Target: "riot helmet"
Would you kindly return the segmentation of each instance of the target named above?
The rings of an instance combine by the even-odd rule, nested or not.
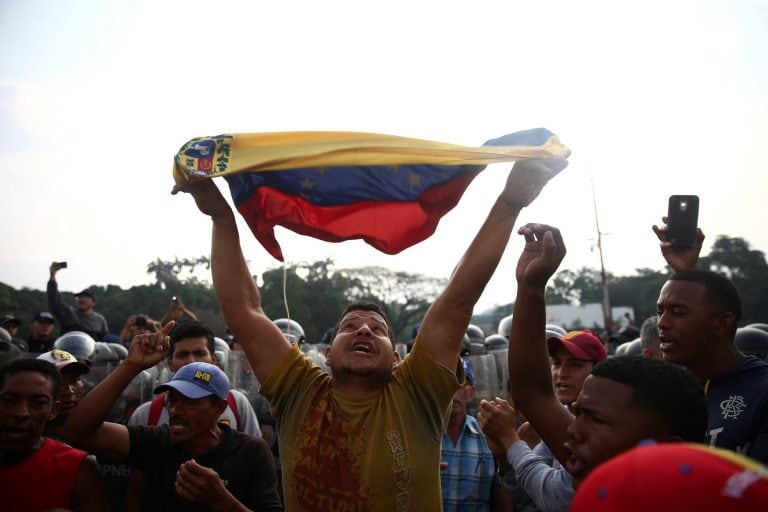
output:
[[[274,324],[280,329],[291,343],[302,344],[305,340],[305,334],[301,325],[294,320],[286,318],[282,318],[280,319],[274,320]]]
[[[750,328],[755,328],[763,331],[768,332],[768,324],[764,323],[754,323],[744,326]]]
[[[485,335],[482,329],[478,326],[473,324],[469,324],[467,328],[466,333],[469,338],[471,343],[477,343],[484,344],[485,339]]]
[[[509,316],[502,318],[499,322],[498,326],[497,333],[503,336],[508,338],[510,334],[511,330],[512,319],[513,315],[509,315]]]
[[[77,358],[81,358],[91,360],[96,349],[96,341],[88,334],[81,331],[70,331],[62,335],[54,341],[53,347],[68,352]]]
[[[768,332],[757,328],[747,326],[737,329],[734,340],[738,349],[745,354],[749,355],[753,355],[763,359],[768,358]]]
[[[500,334],[493,334],[485,338],[485,344],[488,351],[500,350],[507,349],[509,344],[508,338]]]
[[[93,354],[92,359],[94,363],[100,363],[119,362],[120,358],[118,354],[113,351],[110,344],[105,342],[100,341],[95,343],[95,348]]]
[[[564,336],[568,333],[567,332],[564,328],[559,325],[555,324],[546,324],[545,328],[547,332],[557,333],[557,335],[562,336],[560,337]]]

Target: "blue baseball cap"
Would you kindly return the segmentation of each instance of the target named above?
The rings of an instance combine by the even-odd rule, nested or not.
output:
[[[474,384],[474,377],[471,363],[468,358],[464,357],[461,358],[465,374],[466,380],[469,384]]]
[[[156,387],[153,393],[158,394],[173,389],[190,399],[196,399],[214,395],[223,400],[227,397],[230,387],[230,383],[226,374],[216,365],[203,362],[194,362],[184,366],[176,372],[171,381]]]

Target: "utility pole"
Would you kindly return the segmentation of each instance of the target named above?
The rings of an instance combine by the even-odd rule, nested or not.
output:
[[[597,236],[597,246],[600,258],[601,280],[603,295],[602,307],[604,319],[604,324],[607,335],[610,336],[613,329],[613,325],[609,295],[606,276],[602,247],[602,234],[600,230],[599,224],[594,185],[594,181],[592,179],[591,181],[593,200],[593,206]]]

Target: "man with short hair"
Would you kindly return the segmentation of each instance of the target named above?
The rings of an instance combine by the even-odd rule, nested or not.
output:
[[[194,362],[218,363],[215,351],[214,336],[207,326],[197,321],[187,321],[176,326],[170,333],[170,348],[167,361],[168,368],[174,373],[187,364]],[[257,437],[261,437],[260,427],[255,413],[247,397],[240,391],[236,389],[230,389],[226,397],[227,407],[218,421],[225,423],[234,429]],[[166,394],[161,394],[156,398],[141,405],[134,411],[128,421],[128,425],[164,425],[168,423],[168,411],[165,405]]]
[[[660,347],[660,343],[658,327],[658,315],[653,315],[645,320],[642,324],[640,330],[640,341],[642,356],[663,360],[663,355]]]
[[[123,459],[144,473],[143,510],[281,510],[272,455],[263,439],[237,432],[218,422],[219,417],[227,406],[226,397],[230,387],[228,378],[216,365],[194,361],[178,370],[171,381],[154,389],[155,393],[168,392],[167,404],[170,423],[162,426],[128,426],[104,421],[123,390],[140,372],[161,362],[168,352],[171,322],[159,333],[137,335],[130,346],[128,357],[81,401],[77,414],[71,416],[60,432],[63,437],[99,456],[118,461]]]
[[[575,485],[597,465],[648,438],[663,441],[679,440],[698,441],[703,438],[706,413],[702,388],[684,370],[666,363],[646,358],[612,358],[597,364],[587,378],[573,408],[574,417],[558,400],[553,388],[543,333],[546,318],[544,297],[546,284],[565,256],[565,248],[558,230],[547,225],[530,224],[519,229],[527,242],[518,263],[516,274],[518,285],[510,337],[508,360],[512,399],[558,460],[572,476]],[[481,415],[491,417],[504,412],[497,403],[481,402]]]
[[[706,441],[711,445],[733,450],[768,464],[768,363],[753,356],[746,356],[739,351],[734,341],[737,324],[741,314],[741,306],[737,291],[728,279],[713,272],[702,270],[686,270],[674,273],[662,289],[657,303],[659,333],[664,360],[684,366],[704,384],[709,411]]]
[[[495,454],[499,459],[499,465],[503,472],[505,488],[514,493],[516,486],[520,486],[541,511],[554,512],[568,509],[573,493],[571,476],[554,457],[551,451],[542,441],[532,449],[521,439],[515,430],[514,416],[516,412],[506,401],[496,400],[498,415],[479,415],[483,428],[487,430]],[[552,383],[556,397],[562,405],[570,410],[581,392],[583,383],[593,370],[594,365],[607,359],[607,351],[598,337],[590,330],[576,330],[562,334],[547,330],[547,345],[551,363]],[[510,465],[513,471],[508,470]]]
[[[4,315],[0,317],[0,326],[7,330],[12,337],[16,335],[21,324],[21,321],[13,315]]]
[[[753,458],[763,463],[768,463],[768,362],[752,356],[745,356],[735,345],[735,336],[742,311],[741,299],[736,288],[729,279],[717,273],[696,268],[704,237],[703,232],[698,227],[695,247],[674,247],[666,239],[667,225],[653,228],[659,239],[662,255],[675,272],[662,287],[657,304],[659,338],[664,360],[683,366],[704,384],[709,412],[706,441],[709,445],[729,449]]]
[[[29,351],[35,353],[42,353],[52,350],[56,337],[52,335],[55,327],[55,318],[50,312],[44,311],[36,313],[31,324],[30,329],[31,333],[27,340]]]
[[[0,481],[3,487],[3,512],[62,509],[84,511],[105,511],[106,506],[97,465],[86,453],[42,436],[47,422],[55,418],[59,408],[58,396],[62,378],[53,364],[43,360],[22,358],[14,360],[0,368]]]
[[[49,362],[54,365],[61,375],[61,386],[59,396],[60,407],[56,417],[47,422],[45,433],[47,437],[58,438],[58,429],[65,423],[84,395],[84,385],[83,376],[90,372],[90,367],[79,361],[71,354],[63,350],[55,349],[39,355],[37,359]]]
[[[61,376],[60,409],[56,417],[47,422],[44,432],[45,436],[62,442],[59,432],[62,427],[85,395],[85,385],[84,376],[90,372],[90,366],[80,361],[73,355],[66,351],[58,349],[53,350],[40,354],[37,359],[52,363],[57,369]],[[109,509],[116,512],[123,510],[124,499],[128,482],[127,477],[119,478],[114,475],[123,473],[115,469],[119,466],[98,458],[97,463],[100,470],[102,481],[102,488],[106,497]],[[121,471],[130,472],[129,468],[123,466]]]
[[[441,437],[445,428],[445,414],[452,397],[465,378],[457,357],[476,303],[499,262],[519,212],[536,198],[548,180],[568,164],[563,158],[517,162],[510,173],[505,188],[450,279],[447,286],[427,312],[411,353],[401,362],[389,322],[380,307],[367,303],[350,304],[342,313],[332,341],[324,353],[331,375],[325,373],[289,341],[263,310],[260,294],[242,253],[234,213],[212,180],[202,180],[186,185],[201,212],[212,218],[213,232],[211,263],[214,288],[227,324],[243,348],[262,387],[260,392],[269,399],[276,419],[281,453],[286,509],[323,511],[343,508],[402,510],[436,509],[441,500],[439,466]]]
[[[0,327],[4,328],[11,336],[11,343],[18,347],[21,351],[25,352],[29,351],[27,343],[22,339],[17,336],[18,330],[21,324],[20,320],[12,315],[6,315],[1,317],[0,318]]]
[[[12,360],[20,356],[23,352],[18,347],[11,342],[11,337],[4,328],[0,327],[0,368]]]
[[[101,341],[109,332],[107,321],[102,315],[95,311],[96,299],[94,293],[90,290],[86,289],[75,295],[76,301],[76,307],[68,306],[62,300],[58,288],[56,277],[57,272],[63,268],[62,263],[53,262],[50,267],[50,278],[47,285],[48,307],[59,322],[62,334],[72,331],[81,331],[87,333],[97,341]]]
[[[135,335],[158,331],[160,326],[165,324],[159,324],[147,316],[142,314],[131,314],[126,320],[125,324],[119,335],[120,342],[127,348]]]
[[[595,364],[607,359],[607,352],[601,341],[591,330],[575,330],[567,333],[563,336],[548,336],[547,344],[551,362],[552,381],[557,398],[562,404],[570,409],[581,391],[584,381],[590,374]]]
[[[499,481],[494,457],[486,441],[477,419],[467,413],[467,406],[475,396],[474,375],[470,361],[464,356],[462,360],[465,374],[465,383],[454,394],[447,427],[442,437],[441,460],[448,465],[441,473],[442,502],[444,511],[472,510],[477,511],[500,511],[511,510],[511,504]]]

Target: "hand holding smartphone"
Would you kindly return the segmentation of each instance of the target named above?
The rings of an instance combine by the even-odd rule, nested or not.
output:
[[[672,247],[681,247],[688,248],[696,246],[699,203],[699,198],[695,195],[673,195],[669,197],[667,220],[667,228],[666,237],[667,241],[671,243]]]

